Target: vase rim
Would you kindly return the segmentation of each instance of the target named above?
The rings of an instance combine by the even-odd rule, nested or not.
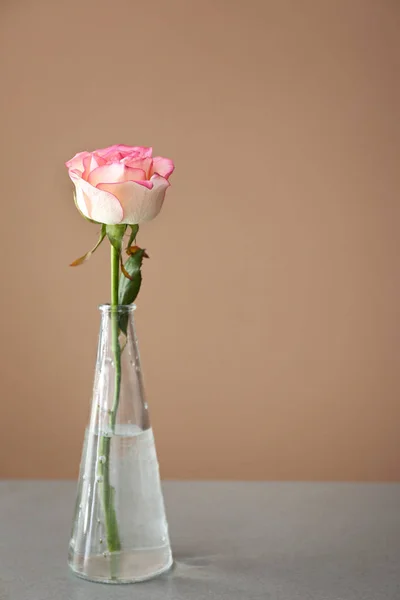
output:
[[[98,306],[99,310],[104,314],[105,313],[110,313],[114,310],[119,313],[130,313],[136,310],[136,306],[135,304],[123,305],[118,305],[115,307],[111,306],[110,304],[106,303],[107,304],[102,304]]]

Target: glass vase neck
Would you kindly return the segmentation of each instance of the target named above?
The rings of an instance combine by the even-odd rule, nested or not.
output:
[[[106,315],[117,312],[119,314],[129,314],[133,313],[136,309],[136,305],[135,304],[123,305],[119,305],[103,304],[98,307],[101,313],[101,314]]]

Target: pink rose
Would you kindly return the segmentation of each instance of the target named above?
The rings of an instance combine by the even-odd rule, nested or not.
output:
[[[115,145],[110,147],[89,152],[80,152],[66,163],[70,177],[76,188],[76,201],[78,209],[85,217],[104,224],[136,224],[153,219],[160,212],[169,183],[168,180],[174,169],[174,164],[170,159],[159,157],[152,158],[152,148],[138,147],[133,147],[122,145]]]

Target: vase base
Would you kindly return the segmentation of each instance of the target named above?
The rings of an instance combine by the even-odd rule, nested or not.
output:
[[[125,584],[142,582],[159,576],[170,570],[173,564],[173,558],[169,547],[148,551],[122,552],[120,553],[92,556],[88,559],[74,555],[69,559],[69,567],[74,574],[79,577],[93,582],[111,584]]]

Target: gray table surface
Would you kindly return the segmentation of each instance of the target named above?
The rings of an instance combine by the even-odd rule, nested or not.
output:
[[[121,600],[130,598],[143,600],[400,600],[400,484],[357,484],[165,482],[164,490],[176,565],[170,573],[146,583],[114,586],[83,581],[72,575],[65,564],[76,484],[69,482],[35,482],[5,481],[0,483],[0,600]]]

